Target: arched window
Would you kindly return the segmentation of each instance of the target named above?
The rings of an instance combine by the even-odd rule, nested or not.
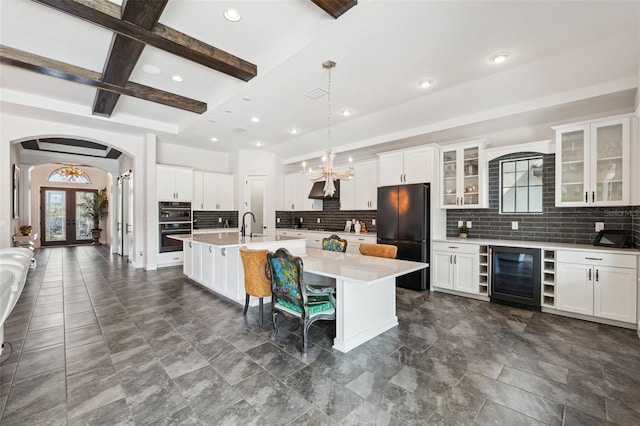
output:
[[[50,175],[48,179],[49,182],[74,183],[83,184],[90,184],[91,180],[89,176],[83,170],[76,167],[72,165],[55,169]]]

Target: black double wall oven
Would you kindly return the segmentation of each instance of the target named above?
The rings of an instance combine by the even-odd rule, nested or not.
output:
[[[491,266],[490,292],[489,294],[491,302],[506,304],[539,311],[541,307],[541,250],[537,248],[491,246],[490,250]]]
[[[192,225],[191,202],[159,202],[159,253],[178,251],[183,251],[183,245],[181,241],[169,238],[169,235],[184,234],[190,234],[192,230]]]

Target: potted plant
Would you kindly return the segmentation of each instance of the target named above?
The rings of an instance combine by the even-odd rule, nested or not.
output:
[[[459,230],[459,238],[461,238],[466,239],[469,231],[467,226],[463,224],[458,228]]]
[[[93,219],[93,228],[91,231],[94,244],[99,245],[101,233],[100,224],[100,220],[108,215],[108,200],[106,188],[103,188],[95,194],[91,195],[88,194],[84,196],[82,200],[79,204],[79,206],[85,216]]]

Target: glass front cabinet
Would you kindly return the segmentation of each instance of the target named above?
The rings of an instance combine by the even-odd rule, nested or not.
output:
[[[483,159],[483,151],[482,144],[477,144],[453,147],[442,147],[441,152],[441,166],[440,175],[442,179],[440,203],[441,208],[480,208],[485,207],[485,199],[484,195],[486,183],[484,178],[485,174],[485,165]]]
[[[596,123],[555,127],[556,133],[556,206],[561,207],[584,206],[611,206],[628,205],[630,172],[629,167],[629,118],[621,118],[608,121],[600,121]]]

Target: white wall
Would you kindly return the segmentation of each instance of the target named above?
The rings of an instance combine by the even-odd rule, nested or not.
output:
[[[188,167],[198,170],[222,173],[232,173],[235,171],[230,168],[229,154],[210,150],[204,150],[164,143],[158,143],[156,147],[156,163],[161,164]]]

